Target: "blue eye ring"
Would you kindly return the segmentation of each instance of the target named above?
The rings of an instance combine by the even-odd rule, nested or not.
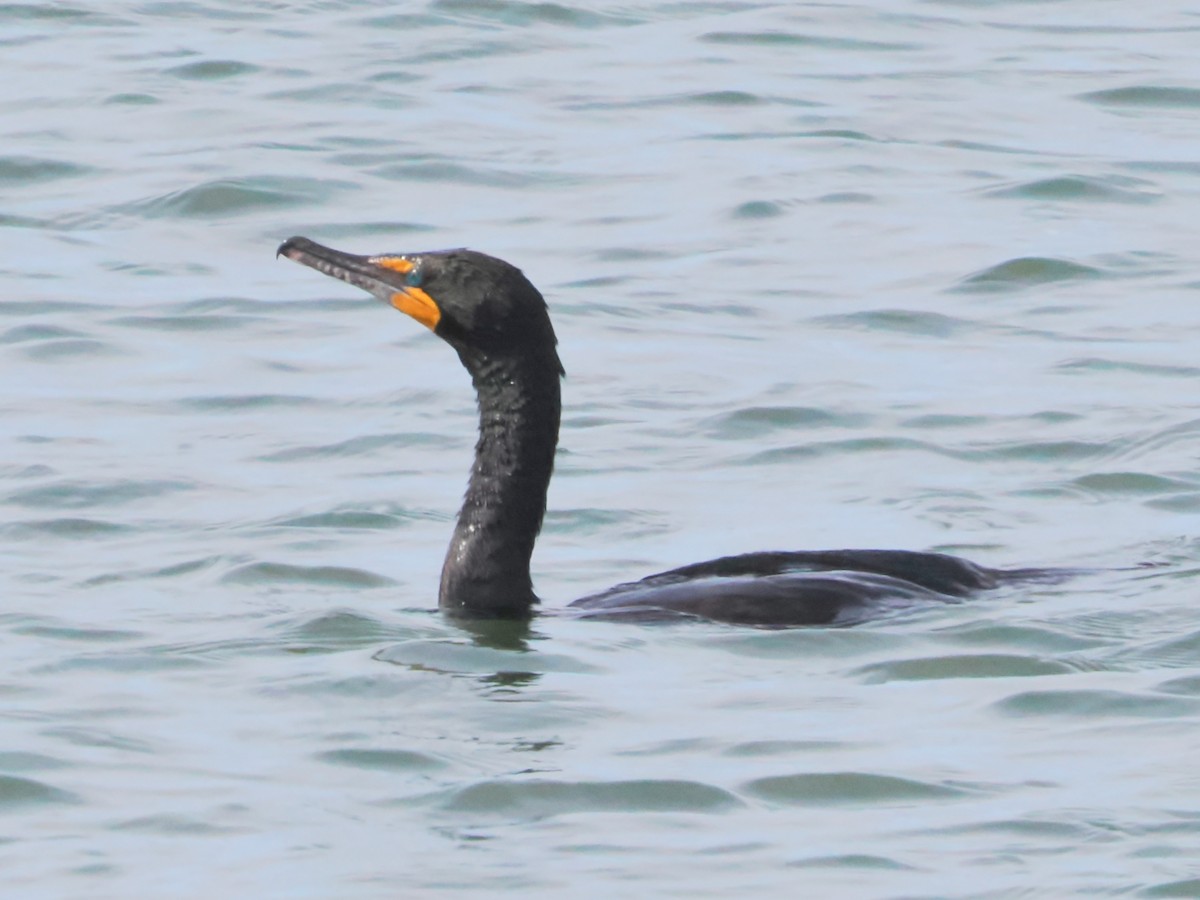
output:
[[[418,287],[421,283],[423,279],[423,274],[420,265],[416,264],[405,276],[405,282],[408,287]]]

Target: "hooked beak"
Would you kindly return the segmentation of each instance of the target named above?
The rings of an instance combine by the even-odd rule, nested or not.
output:
[[[284,241],[277,250],[277,256],[283,256],[330,276],[362,289],[408,315],[435,332],[441,319],[441,311],[436,302],[421,288],[406,283],[406,277],[414,268],[414,263],[402,255],[361,256],[333,249],[303,237],[296,236]]]

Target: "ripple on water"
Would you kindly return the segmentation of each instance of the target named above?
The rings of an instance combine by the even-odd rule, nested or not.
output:
[[[732,217],[738,219],[760,219],[777,217],[785,213],[785,207],[781,204],[769,201],[748,201],[737,206],[732,213]]]
[[[681,106],[720,107],[748,107],[769,104],[809,108],[816,108],[819,104],[794,97],[778,96],[767,96],[739,90],[719,90],[677,94],[658,95],[646,97],[625,97],[594,99],[566,104],[569,110],[582,112],[600,110],[628,110],[670,108],[677,108]]]
[[[1200,89],[1157,85],[1140,85],[1089,92],[1078,95],[1081,99],[1101,106],[1143,108],[1193,108],[1200,107]]]
[[[996,292],[1017,291],[1036,286],[1061,282],[1086,280],[1104,276],[1104,272],[1100,269],[1064,259],[1041,257],[1021,257],[1009,260],[984,269],[967,277],[951,290],[962,292]]]
[[[145,637],[142,633],[128,630],[88,627],[74,627],[52,624],[54,620],[36,620],[26,625],[19,626],[12,629],[14,633],[24,634],[57,640],[87,643],[124,643]]]
[[[1031,654],[1061,656],[1068,653],[1081,652],[1108,645],[1101,637],[1075,633],[1068,627],[1049,623],[1031,624],[1018,624],[990,619],[981,616],[971,621],[944,629],[939,632],[939,639],[961,645],[1007,648],[1018,647]]]
[[[103,506],[112,506],[194,490],[196,484],[177,480],[144,480],[122,479],[106,483],[84,482],[67,480],[14,491],[7,498],[8,503],[31,508],[50,509],[76,509]]]
[[[1146,501],[1146,507],[1184,514],[1191,514],[1200,511],[1200,492],[1176,494],[1168,497],[1161,497]]]
[[[787,866],[797,868],[816,868],[827,867],[840,869],[887,870],[900,871],[913,870],[913,867],[889,858],[865,854],[847,854],[845,855],[819,856],[805,858],[789,862]]]
[[[169,579],[187,575],[213,567],[225,562],[225,556],[214,555],[163,566],[121,571],[91,577],[82,582],[86,586],[91,587],[144,580]]]
[[[823,754],[851,749],[852,745],[844,742],[823,740],[792,740],[776,739],[774,740],[758,740],[742,742],[729,746],[723,751],[723,755],[734,758],[744,757],[751,758],[779,756],[792,756],[799,753],[812,753]]]
[[[743,458],[731,461],[732,465],[756,466],[761,465],[773,465],[790,461],[833,457],[843,458],[852,454],[905,451],[927,453],[952,457],[960,454],[936,444],[912,439],[881,436],[877,437],[824,441],[814,441],[785,447],[773,448],[749,454]]]
[[[408,750],[392,749],[374,749],[349,748],[323,752],[315,755],[318,760],[333,765],[365,769],[404,773],[408,772],[421,773],[446,768],[446,762],[428,754]]]
[[[255,73],[261,71],[258,66],[234,60],[203,60],[165,69],[164,74],[188,80],[209,81],[220,80]]]
[[[16,521],[0,526],[0,533],[19,539],[39,539],[47,537],[76,540],[84,540],[110,536],[125,535],[137,530],[134,526],[125,525],[97,519],[77,517],[66,517],[44,520]]]
[[[984,449],[962,454],[963,458],[979,460],[1017,460],[1041,462],[1060,462],[1081,461],[1109,456],[1113,451],[1111,443],[1070,440],[1056,440],[1058,441],[1005,442]]]
[[[812,407],[772,407],[752,406],[740,408],[731,412],[713,416],[703,421],[701,426],[708,436],[721,439],[748,440],[764,437],[779,432],[789,432],[798,428],[861,427],[870,423],[870,417],[860,413],[840,412]]]
[[[932,414],[924,414],[900,421],[901,427],[919,429],[965,429],[978,428],[994,421],[993,417],[971,414],[957,414],[936,413]]]
[[[10,156],[0,156],[0,183],[5,184],[6,190],[59,179],[86,176],[97,172],[94,167],[42,157]]]
[[[174,400],[173,404],[182,411],[211,412],[225,413],[246,410],[255,412],[261,409],[284,408],[304,408],[323,405],[317,399],[307,396],[287,394],[234,394],[190,397]]]
[[[289,640],[349,646],[356,646],[398,636],[394,630],[387,627],[378,619],[348,610],[332,610],[311,618],[306,618],[298,622],[290,621],[275,626],[285,638]]]
[[[1192,492],[1200,487],[1200,481],[1188,480],[1138,472],[1098,472],[1071,479],[1067,484],[1086,494],[1097,497],[1138,495],[1145,496],[1158,496],[1177,493],[1181,491]]]
[[[670,530],[669,525],[661,515],[653,515],[640,510],[600,509],[577,508],[573,509],[561,509],[549,512],[546,517],[546,527],[570,535],[577,541],[587,537],[618,535],[629,537],[648,537],[667,534]],[[629,560],[631,564],[637,561]]]
[[[1058,660],[1019,654],[987,654],[946,654],[914,659],[895,660],[871,664],[852,670],[852,674],[860,676],[867,683],[883,683],[895,681],[939,680],[943,679],[1032,677],[1074,673],[1079,668]]]
[[[1102,372],[1120,372],[1159,377],[1193,379],[1200,377],[1200,367],[1173,365],[1167,365],[1092,357],[1067,360],[1059,364],[1056,368],[1068,371],[1072,370]]]
[[[119,212],[151,219],[164,218],[221,218],[269,209],[288,208],[322,200],[330,200],[339,193],[356,187],[353,183],[324,179],[263,175],[245,179],[219,179],[117,208]]]
[[[393,159],[387,163],[374,167],[372,174],[378,177],[396,181],[445,182],[456,184],[505,188],[519,190],[558,188],[593,180],[581,173],[571,174],[546,170],[511,169],[443,160],[436,160],[398,163]]]
[[[1131,717],[1153,719],[1162,719],[1195,716],[1200,710],[1200,701],[1176,696],[1125,692],[1113,690],[1096,689],[1092,690],[1046,690],[1017,693],[993,704],[993,708],[1002,713],[1018,717],[1051,716],[1065,716],[1092,719],[1098,722]]]
[[[238,315],[219,314],[205,315],[176,314],[162,316],[139,315],[118,317],[111,320],[112,325],[154,331],[193,333],[234,331],[243,329],[249,325],[259,325],[265,320],[261,317]]]
[[[482,781],[448,792],[440,805],[447,811],[514,816],[524,819],[537,819],[590,812],[670,812],[715,813],[725,812],[745,805],[736,795],[717,787],[697,781],[659,779],[604,781],[559,781],[515,778]]]
[[[823,772],[764,777],[750,781],[744,787],[744,791],[759,799],[776,804],[809,806],[906,804],[978,797],[978,790],[938,783],[863,772]]]
[[[1158,691],[1196,697],[1200,698],[1200,675],[1191,675],[1167,680],[1157,686]]]
[[[97,727],[88,727],[76,725],[46,728],[42,733],[47,737],[59,739],[73,746],[85,748],[108,748],[153,757],[158,749],[152,742],[122,735],[116,732]]]
[[[841,191],[824,194],[816,198],[818,203],[831,204],[867,204],[877,202],[879,198],[872,194],[854,191]]]
[[[532,650],[516,652],[481,645],[473,641],[444,638],[406,641],[392,645],[379,651],[374,659],[411,668],[455,674],[501,674],[538,675],[550,672],[585,674],[598,674],[605,670],[568,654]]]
[[[755,47],[776,47],[785,48],[808,47],[845,51],[888,52],[909,51],[921,49],[920,44],[885,42],[778,31],[745,32],[725,31],[714,31],[702,35],[700,41],[720,45],[743,45]]]
[[[9,329],[0,335],[0,344],[14,344],[38,341],[67,340],[74,339],[86,339],[87,335],[79,331],[55,325],[37,323],[18,326]]]
[[[331,444],[291,448],[263,455],[258,459],[270,462],[288,462],[318,459],[350,457],[372,454],[382,449],[417,447],[430,447],[450,450],[458,446],[458,439],[449,437],[443,434],[405,432],[403,433],[365,435]]]
[[[1200,879],[1194,878],[1163,882],[1147,886],[1140,891],[1141,896],[1151,898],[1195,898],[1200,896]]]
[[[139,92],[119,92],[106,97],[102,102],[107,105],[126,106],[132,107],[156,105],[164,101],[152,94]]]
[[[984,192],[987,196],[1006,199],[1087,202],[1148,203],[1161,199],[1160,195],[1150,192],[1151,184],[1141,179],[1112,176],[1104,178],[1072,175],[1035,180],[1012,186],[991,189]]]
[[[351,589],[368,589],[393,586],[397,582],[390,578],[359,568],[331,566],[305,566],[293,564],[266,562],[259,562],[238,566],[221,576],[222,583],[256,586],[277,585],[304,585],[313,587]]]
[[[979,323],[971,320],[935,312],[898,309],[883,309],[816,317],[813,321],[824,326],[878,332],[888,332],[942,338],[956,337],[979,331],[981,327]]]
[[[320,232],[331,240],[348,238],[355,239],[361,238],[376,241],[385,240],[392,235],[408,237],[415,234],[427,234],[439,230],[434,226],[420,222],[367,220],[350,223],[338,223],[320,222]],[[310,230],[303,227],[297,227],[298,231]],[[397,213],[404,213],[403,209]]]
[[[1116,647],[1107,657],[1113,667],[1124,667],[1140,669],[1168,667],[1186,668],[1194,666],[1200,655],[1200,631],[1177,635],[1173,634],[1165,638]]]
[[[645,20],[624,10],[608,12],[585,10],[576,6],[550,2],[529,3],[510,0],[439,0],[431,6],[441,15],[427,19],[440,24],[445,21],[444,16],[494,22],[511,26],[522,27],[544,23],[562,26],[588,29],[612,26],[626,26]],[[372,24],[388,23],[405,30],[411,27],[412,17],[406,14],[399,16],[378,17],[370,20]]]
[[[228,835],[244,833],[246,829],[220,824],[209,819],[202,819],[186,816],[166,814],[159,814],[123,820],[108,826],[111,830],[138,832],[170,836],[205,836]],[[235,808],[229,811],[241,811]]]
[[[68,762],[39,753],[23,751],[0,751],[0,771],[11,773],[16,772],[38,771],[70,767]]]
[[[77,321],[91,320],[96,314],[97,306],[68,300],[47,298],[27,301],[16,299],[7,299],[0,306],[0,315],[17,318],[61,314],[71,317]],[[41,327],[34,325],[35,330]]]
[[[41,362],[57,362],[62,360],[83,359],[92,359],[101,357],[122,355],[120,350],[110,342],[86,337],[74,338],[40,339],[35,342],[28,342],[21,347],[21,353],[29,360]]]
[[[153,673],[162,673],[183,670],[193,670],[206,668],[206,662],[193,657],[163,653],[159,648],[149,650],[136,649],[124,652],[83,653],[65,656],[39,666],[34,670],[40,674],[87,672],[123,673],[136,677],[147,676]]]
[[[278,527],[347,530],[370,530],[393,529],[407,526],[411,520],[418,517],[404,511],[393,513],[378,512],[356,508],[340,508],[326,512],[295,516],[275,520],[268,524]]]
[[[8,810],[33,806],[44,806],[54,804],[76,804],[82,802],[81,798],[74,793],[57,788],[42,781],[29,778],[7,775],[0,775],[0,810]]]

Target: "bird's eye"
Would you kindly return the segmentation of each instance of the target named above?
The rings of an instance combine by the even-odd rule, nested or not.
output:
[[[422,283],[423,277],[422,268],[418,262],[409,271],[406,275],[405,280],[406,284],[411,287],[417,287]]]

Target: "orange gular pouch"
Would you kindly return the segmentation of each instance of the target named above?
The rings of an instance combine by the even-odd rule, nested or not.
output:
[[[435,330],[441,318],[441,312],[435,301],[422,289],[413,285],[402,288],[390,297],[391,305],[431,330]],[[409,260],[402,257],[376,257],[370,261],[376,265],[408,276],[414,269],[414,264]]]

